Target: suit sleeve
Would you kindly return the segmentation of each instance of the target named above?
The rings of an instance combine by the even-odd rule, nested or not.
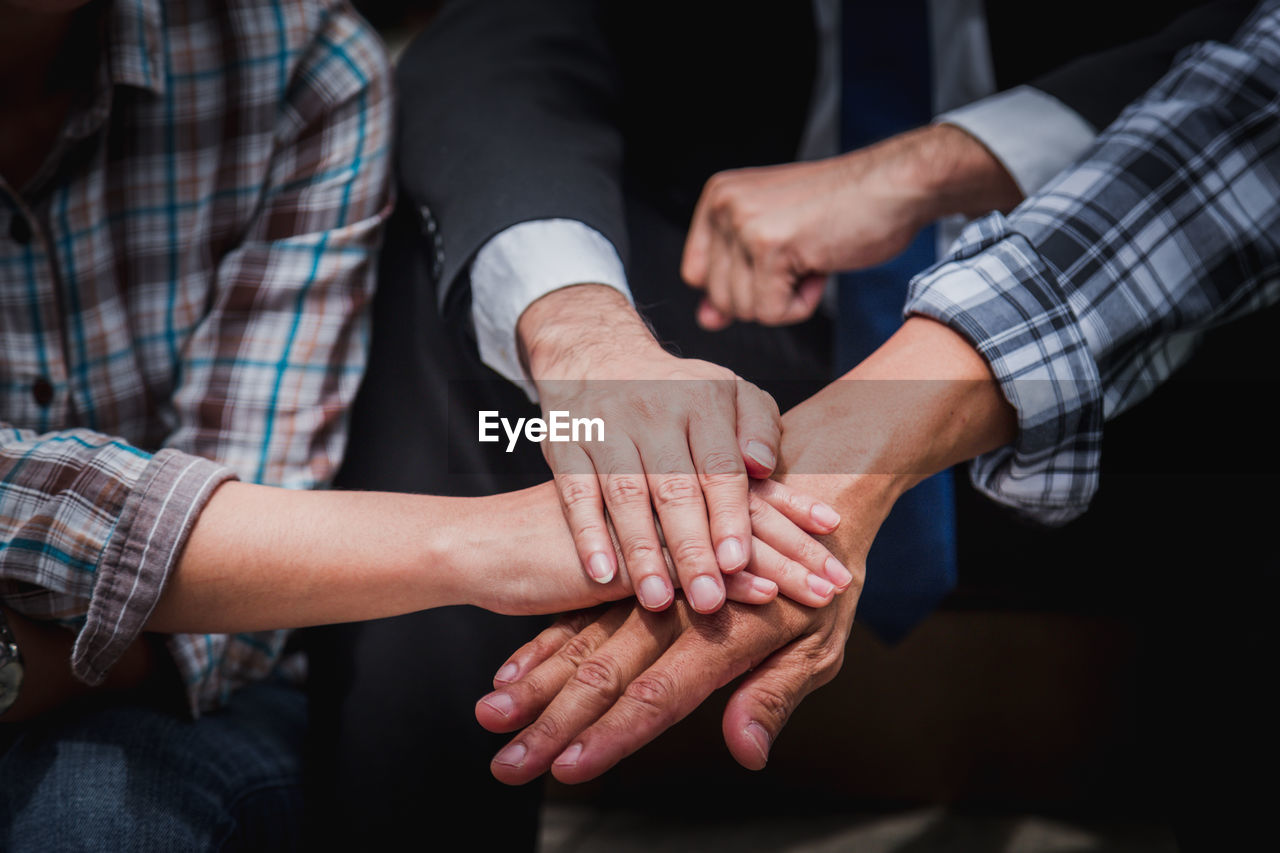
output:
[[[442,302],[481,248],[494,236],[514,225],[535,220],[566,219],[581,222],[603,235],[626,261],[627,247],[621,184],[623,139],[618,119],[621,83],[598,3],[587,0],[455,0],[405,53],[398,70],[401,116],[398,144],[403,191],[422,217],[423,230],[434,243],[434,270]]]

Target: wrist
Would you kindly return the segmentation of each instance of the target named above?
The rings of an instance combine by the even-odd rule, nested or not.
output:
[[[535,382],[546,379],[582,378],[590,368],[609,363],[625,352],[627,358],[650,347],[660,349],[649,328],[621,292],[607,285],[587,283],[560,288],[538,299],[523,312],[517,325],[517,336],[522,362]]]
[[[1012,177],[1003,165],[982,142],[960,127],[943,123],[918,129],[891,140],[900,146],[902,173],[897,178],[913,191],[918,201],[915,207],[921,228],[943,217],[958,214],[971,217],[994,210],[1008,211],[1022,201],[1022,194]]]
[[[873,505],[890,505],[905,491],[929,475],[1011,442],[1016,432],[1016,413],[1003,395],[985,360],[966,340],[945,325],[924,317],[912,317],[878,350],[843,377],[785,415],[780,469],[790,476],[814,474],[837,477],[843,484],[834,491],[854,490]],[[812,492],[821,495],[832,489]]]

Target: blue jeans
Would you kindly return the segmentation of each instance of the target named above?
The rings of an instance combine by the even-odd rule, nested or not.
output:
[[[0,758],[0,849],[14,853],[80,851],[212,851],[297,849],[300,845],[302,818],[302,747],[306,722],[306,701],[301,690],[273,681],[240,689],[225,709],[193,721],[146,706],[118,705],[79,710],[20,725]]]

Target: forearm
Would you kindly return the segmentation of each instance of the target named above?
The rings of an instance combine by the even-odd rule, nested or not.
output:
[[[1004,166],[979,140],[961,128],[947,124],[938,124],[903,133],[864,151],[871,156],[856,165],[860,169],[887,169],[886,179],[905,195],[917,229],[943,217],[956,214],[972,216],[994,210],[1009,211],[1022,200],[1022,193]],[[853,152],[848,158],[864,152]]]
[[[553,492],[547,484],[513,493],[481,498],[455,498],[363,492],[297,492],[230,482],[217,491],[201,515],[146,627],[153,632],[228,633],[382,618],[451,604],[475,604],[506,612],[552,612],[625,595],[624,584],[596,585],[573,570],[577,558]]]
[[[784,416],[781,463],[784,479],[795,481],[807,492],[833,501],[844,518],[866,518],[869,511],[879,521],[901,494],[927,476],[1010,442],[1016,433],[1016,413],[1003,396],[984,359],[961,336],[944,325],[925,318],[912,317],[886,343],[854,369]],[[840,536],[854,535],[862,525],[844,524]]]

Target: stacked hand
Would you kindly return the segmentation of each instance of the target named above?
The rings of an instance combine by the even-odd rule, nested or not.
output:
[[[726,369],[699,360],[675,358],[660,347],[616,290],[587,284],[552,293],[532,305],[520,320],[522,338],[544,411],[562,411],[603,420],[606,440],[543,444],[579,559],[592,578],[605,585],[615,579],[620,560],[642,606],[658,612],[675,601],[675,588],[663,553],[669,555],[688,604],[699,613],[714,613],[729,598],[740,600],[744,583],[733,578],[754,560],[760,574],[779,583],[785,595],[812,605],[827,600],[853,578],[834,558],[813,566],[817,546],[807,534],[831,533],[840,519],[831,507],[809,499],[798,512],[792,498],[770,486],[758,488],[759,501],[749,497],[749,478],[768,477],[776,465],[780,433],[778,408],[770,396]],[[584,318],[601,312],[634,317],[634,324],[610,327],[608,336],[583,339]],[[786,564],[811,566],[803,574],[783,568]]]
[[[901,493],[926,475],[1009,442],[1017,422],[981,356],[960,336],[930,319],[909,320],[888,344],[848,375],[786,415],[779,477],[792,487],[828,499],[844,520],[823,542],[854,572],[854,580],[831,606],[814,609],[781,599],[756,607],[731,603],[711,616],[694,613],[680,602],[667,613],[651,613],[625,602],[602,612],[571,615],[516,652],[494,677],[495,691],[477,703],[476,718],[492,732],[522,731],[493,759],[492,773],[503,782],[522,784],[549,770],[561,781],[580,782],[600,774],[677,722],[718,688],[743,675],[723,716],[724,737],[733,756],[747,768],[763,768],[771,746],[800,700],[838,673],[861,589],[867,550],[890,507]]]
[[[576,564],[568,532],[561,518],[551,483],[516,492],[476,499],[469,516],[490,518],[493,523],[479,530],[473,525],[466,526],[468,556],[457,572],[458,586],[465,587],[459,599],[495,612],[511,614],[538,614],[585,607],[633,596],[631,577],[622,572],[605,585],[588,579]],[[753,482],[748,499],[751,529],[748,540],[749,559],[740,570],[724,578],[729,600],[750,605],[767,604],[780,594],[810,607],[822,607],[853,582],[854,576],[812,535],[835,528],[812,521],[815,501],[782,484],[770,481]],[[681,582],[672,556],[661,548],[658,554],[663,580],[678,587]],[[688,606],[683,599],[675,597],[681,608]]]

